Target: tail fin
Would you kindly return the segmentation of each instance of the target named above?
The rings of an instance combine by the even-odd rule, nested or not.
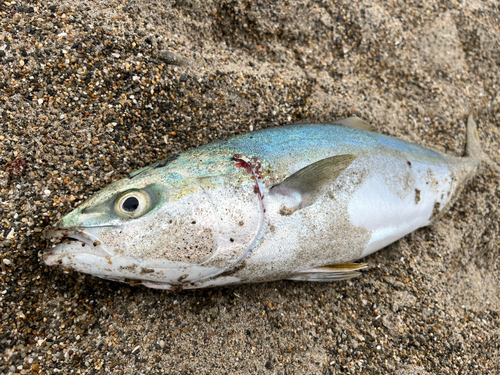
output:
[[[480,143],[476,126],[475,122],[471,113],[468,119],[467,128],[467,141],[465,151],[465,156],[477,161],[478,163],[483,161],[493,169],[496,173],[500,174],[500,166],[493,161],[482,149]]]
[[[481,147],[476,125],[472,115],[470,113],[467,124],[466,137],[466,141],[465,156],[479,161],[484,160],[485,156]]]
[[[483,151],[480,142],[475,121],[471,113],[468,118],[466,133],[466,145],[464,154],[465,158],[460,158],[460,162],[456,171],[457,175],[459,176],[458,183],[451,197],[445,205],[438,208],[436,212],[431,215],[430,222],[434,223],[440,219],[455,202],[468,180],[474,176],[481,162],[484,161],[488,162],[489,160],[487,156]]]

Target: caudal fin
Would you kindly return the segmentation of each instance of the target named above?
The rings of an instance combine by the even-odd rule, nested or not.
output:
[[[496,173],[500,174],[500,166],[493,161],[482,149],[481,147],[475,122],[471,114],[468,119],[467,128],[467,140],[465,152],[465,156],[478,161],[478,163],[483,161],[493,169]]]
[[[466,141],[465,156],[473,159],[480,160],[478,161],[484,160],[484,154],[480,142],[475,121],[474,120],[472,114],[470,114],[467,122]]]

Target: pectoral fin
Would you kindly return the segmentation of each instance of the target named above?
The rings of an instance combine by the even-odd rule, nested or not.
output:
[[[303,270],[298,272],[287,279],[289,280],[302,281],[308,281],[327,282],[345,280],[353,278],[362,274],[358,271],[363,269],[369,266],[365,263],[345,263]]]
[[[299,209],[312,205],[319,197],[323,195],[326,191],[350,164],[355,160],[357,156],[352,154],[345,155],[339,155],[321,160],[301,169],[270,189],[270,194],[275,196],[290,197],[298,197],[298,199],[294,199],[292,203],[293,207],[286,207],[288,215]]]

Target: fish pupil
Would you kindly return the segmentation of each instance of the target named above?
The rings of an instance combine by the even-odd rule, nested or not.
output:
[[[128,212],[132,212],[134,211],[138,208],[139,204],[139,200],[135,197],[129,197],[123,202],[122,206],[123,210]]]

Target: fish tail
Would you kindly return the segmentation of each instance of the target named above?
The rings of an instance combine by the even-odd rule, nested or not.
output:
[[[478,162],[484,160],[485,156],[483,151],[481,145],[478,134],[477,127],[472,114],[470,114],[468,120],[467,124],[466,137],[466,141],[465,156],[478,161]]]
[[[498,174],[500,174],[500,166],[494,161],[482,150],[477,131],[476,124],[473,118],[472,114],[470,114],[468,119],[467,126],[467,141],[464,156],[471,159],[476,162],[476,168],[479,163],[483,161],[489,166]]]
[[[458,185],[455,187],[451,197],[446,204],[437,208],[430,219],[430,223],[434,223],[440,219],[456,201],[467,182],[476,174],[479,164],[483,161],[488,162],[488,158],[482,149],[478,134],[477,127],[472,115],[471,113],[468,118],[466,133],[466,145],[464,154],[464,158],[460,158],[455,173],[458,177]]]

